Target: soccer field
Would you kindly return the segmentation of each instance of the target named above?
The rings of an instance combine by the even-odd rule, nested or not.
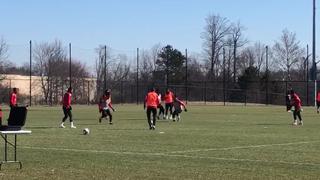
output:
[[[292,114],[285,111],[285,107],[275,106],[188,106],[188,112],[182,112],[182,121],[174,122],[167,120],[159,120],[154,131],[148,129],[145,112],[142,106],[130,105],[115,105],[117,111],[113,113],[114,117],[114,125],[109,125],[106,120],[99,124],[98,119],[98,110],[96,106],[73,106],[73,114],[77,129],[71,129],[67,120],[65,129],[58,128],[62,115],[61,107],[30,107],[25,129],[32,130],[32,134],[18,136],[18,160],[22,160],[23,168],[18,170],[18,164],[4,164],[0,173],[0,179],[140,179],[297,179],[320,179],[320,157],[319,153],[320,145],[320,117],[313,108],[304,108],[302,115],[304,119],[304,127],[292,126]],[[90,135],[82,135],[82,128],[90,128]],[[2,141],[0,148],[1,156],[4,152]],[[3,112],[8,116],[8,109]]]

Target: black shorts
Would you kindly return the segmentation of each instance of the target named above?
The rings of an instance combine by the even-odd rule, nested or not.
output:
[[[103,109],[102,112],[102,117],[105,117],[109,115],[110,116],[111,116],[111,112],[110,109]]]

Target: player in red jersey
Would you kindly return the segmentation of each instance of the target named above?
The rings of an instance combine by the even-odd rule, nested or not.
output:
[[[101,117],[99,119],[99,123],[101,123],[101,121],[103,118],[107,118],[109,115],[109,124],[113,124],[112,119],[113,116],[112,115],[110,110],[111,108],[114,112],[115,110],[112,105],[111,100],[111,92],[110,90],[106,90],[104,94],[100,99],[99,106],[99,112],[101,113]]]
[[[154,88],[152,88],[148,93],[145,98],[144,105],[144,110],[147,106],[147,117],[150,131],[151,130],[155,130],[156,120],[157,112],[157,108],[159,104],[158,94],[156,93]],[[152,114],[152,121],[151,118],[151,112]]]
[[[170,119],[172,119],[172,115],[173,111],[172,112],[174,98],[174,94],[171,90],[170,92],[170,89],[167,89],[164,97],[165,105],[165,115],[167,120],[169,118],[168,111],[170,112]]]
[[[10,98],[9,96],[10,102],[9,103],[11,108],[18,106],[17,105],[17,95],[18,91],[17,88],[13,88],[11,93],[10,94]]]
[[[291,102],[291,104],[294,108],[293,115],[294,120],[293,125],[298,125],[297,118],[298,116],[299,120],[299,125],[303,125],[302,116],[301,118],[302,104],[300,98],[294,91],[295,90],[290,90]]]
[[[64,116],[62,120],[62,123],[60,125],[61,128],[65,128],[64,124],[65,120],[69,117],[70,122],[71,124],[71,128],[76,128],[76,125],[75,127],[73,121],[72,116],[72,112],[71,101],[72,93],[72,89],[73,88],[69,87],[66,93],[65,93],[62,102],[63,100],[63,108]]]
[[[318,90],[316,97],[317,111],[318,115],[319,114],[320,102],[320,90]]]
[[[187,109],[185,103],[182,101],[177,97],[174,100],[173,105],[174,109],[173,116],[173,121],[177,121],[175,120],[179,121],[180,119],[180,114],[182,111],[183,109],[186,113],[187,111]],[[176,118],[177,115],[177,120]]]

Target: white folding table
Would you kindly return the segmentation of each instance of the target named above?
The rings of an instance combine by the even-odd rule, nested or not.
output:
[[[9,130],[5,131],[0,131],[0,135],[1,135],[5,143],[4,146],[4,161],[3,159],[0,163],[0,171],[1,169],[2,164],[9,163],[19,163],[20,167],[20,169],[22,168],[22,164],[20,160],[19,162],[17,159],[17,135],[24,134],[31,134],[31,131],[29,130]],[[14,160],[8,160],[8,144],[12,146],[14,149]],[[10,143],[8,140],[8,135],[14,135],[14,143]]]

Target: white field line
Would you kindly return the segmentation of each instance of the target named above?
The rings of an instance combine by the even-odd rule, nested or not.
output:
[[[224,161],[246,162],[255,162],[277,164],[301,165],[304,166],[304,165],[315,166],[320,166],[320,163],[297,162],[283,161],[271,161],[267,160],[251,159],[245,159],[231,158],[211,157],[198,156],[186,155],[173,154],[161,153],[156,153],[136,152],[121,152],[115,151],[95,150],[86,150],[76,149],[56,148],[51,148],[35,147],[21,146],[20,148],[30,149],[43,150],[65,151],[75,152],[96,153],[107,153],[111,154],[128,155],[152,156],[177,157],[183,158],[198,159],[208,159]],[[286,143],[286,145],[294,144],[298,143]],[[300,143],[298,144],[303,144],[304,143]],[[262,145],[258,146],[261,147],[261,146]],[[315,141],[318,142],[320,141]]]
[[[174,154],[185,153],[200,152],[217,151],[229,150],[240,149],[258,148],[266,147],[279,146],[288,146],[292,145],[307,144],[315,143],[320,142],[320,141],[304,141],[300,142],[293,142],[289,143],[271,144],[254,145],[242,146],[229,147],[223,148],[219,148],[201,149],[190,150],[180,151],[176,151],[168,152],[168,154]]]

